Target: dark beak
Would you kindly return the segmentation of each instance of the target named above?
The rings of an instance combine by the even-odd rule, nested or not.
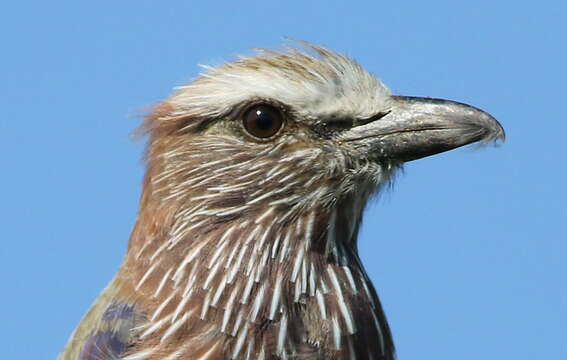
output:
[[[468,105],[447,100],[428,98],[397,96],[392,96],[384,116],[374,121],[350,129],[340,137],[340,141],[351,142],[357,147],[362,147],[364,151],[385,159],[405,162],[436,154],[479,141],[486,142],[491,142],[504,139],[505,135],[504,130],[498,121],[486,112]]]

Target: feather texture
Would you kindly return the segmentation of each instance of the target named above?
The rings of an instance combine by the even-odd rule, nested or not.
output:
[[[244,57],[206,72],[161,103],[147,119],[142,128],[148,134],[147,167],[139,215],[129,243],[127,255],[117,275],[84,318],[60,358],[64,360],[221,359],[394,359],[394,346],[386,319],[375,291],[358,258],[356,241],[364,208],[370,196],[390,181],[402,161],[388,157],[376,142],[341,140],[350,127],[369,128],[392,110],[394,100],[386,86],[347,57],[307,43],[305,51],[290,48],[282,52],[260,50],[256,57]],[[242,123],[242,113],[258,102],[277,110],[285,120],[280,131],[267,140],[251,137]]]

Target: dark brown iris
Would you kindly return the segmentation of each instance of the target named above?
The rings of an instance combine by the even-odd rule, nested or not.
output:
[[[272,137],[277,134],[284,124],[283,116],[280,110],[270,105],[262,104],[254,105],[245,112],[243,118],[243,124],[245,129],[251,136],[262,139],[267,139]]]

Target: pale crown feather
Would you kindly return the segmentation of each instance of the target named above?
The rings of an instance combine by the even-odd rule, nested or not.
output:
[[[343,55],[314,45],[305,44],[307,51],[291,48],[281,51],[257,50],[257,57],[240,57],[237,61],[216,67],[203,66],[207,71],[190,84],[178,87],[176,93],[168,100],[174,107],[174,116],[191,115],[210,117],[217,117],[229,112],[237,105],[255,99],[272,99],[291,107],[304,119],[321,119],[332,117],[367,118],[378,113],[387,107],[390,90],[378,79],[366,71],[354,61]]]

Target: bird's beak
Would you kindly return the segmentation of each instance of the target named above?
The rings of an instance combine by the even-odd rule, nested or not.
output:
[[[504,140],[505,135],[504,130],[498,121],[486,112],[471,106],[453,101],[429,98],[398,96],[392,96],[389,105],[386,115],[366,124],[354,127],[342,134],[341,141],[350,142],[383,159],[398,161],[409,161],[446,151],[478,141],[489,142],[499,140]]]

